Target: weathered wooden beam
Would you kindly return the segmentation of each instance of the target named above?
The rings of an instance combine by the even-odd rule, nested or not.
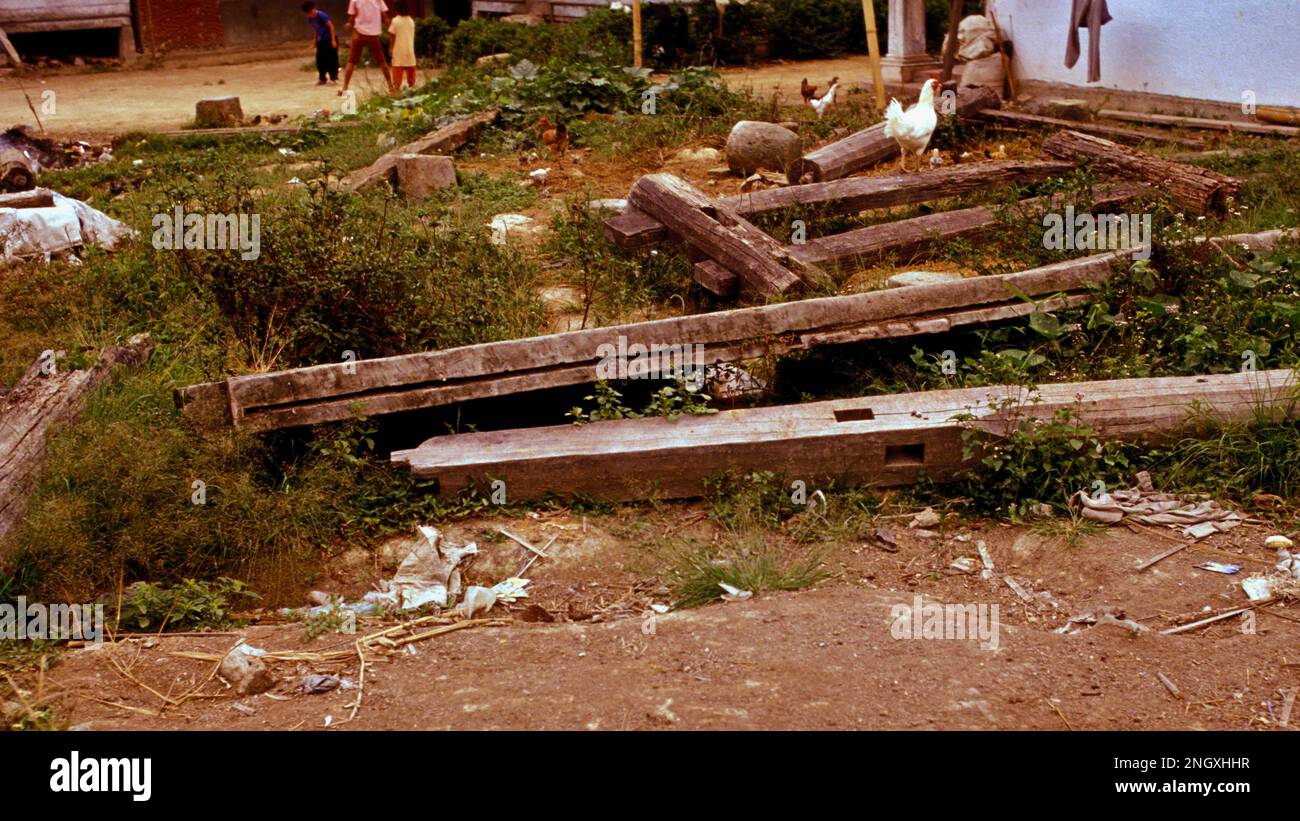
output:
[[[996,209],[986,206],[934,213],[913,218],[878,224],[850,231],[809,240],[805,243],[786,246],[790,255],[803,261],[829,267],[836,266],[842,270],[868,266],[887,254],[910,254],[936,242],[979,235],[998,224]],[[1130,202],[1142,196],[1146,189],[1133,183],[1094,186],[1093,209],[1104,209]],[[1062,195],[1024,199],[1012,209],[1012,213],[1033,214],[1040,210],[1057,208],[1066,198]]]
[[[391,179],[400,156],[404,154],[430,154],[451,152],[461,147],[476,137],[481,130],[498,119],[499,111],[492,109],[458,120],[415,141],[390,150],[367,167],[353,171],[340,181],[340,187],[344,190],[359,190],[386,179]]]
[[[826,336],[860,332],[865,339],[931,333],[957,326],[1001,318],[961,314],[979,309],[1021,304],[1018,293],[1040,298],[1059,293],[1077,293],[1109,278],[1124,254],[1107,253],[1059,263],[1024,272],[782,303],[379,359],[316,366],[275,373],[243,376],[178,389],[175,396],[187,419],[201,428],[215,429],[230,426],[247,431],[261,431],[351,419],[359,412],[371,416],[594,381],[604,351],[636,345],[701,345],[704,365],[774,355],[849,339]],[[945,321],[943,328],[929,320]]]
[[[11,208],[18,209],[52,207],[54,203],[54,197],[49,189],[37,188],[31,190],[0,194],[0,208]]]
[[[849,214],[998,189],[1010,185],[1038,182],[1070,173],[1077,164],[1063,161],[1024,161],[1012,160],[963,164],[920,173],[904,173],[870,177],[852,177],[824,182],[770,189],[721,198],[718,202],[746,217],[787,209],[801,209],[809,217]],[[625,250],[664,241],[669,235],[663,224],[641,211],[630,207],[626,212],[605,220],[605,236]]]
[[[130,338],[126,346],[105,349],[91,368],[65,371],[64,361],[51,350],[43,354],[9,391],[0,396],[0,558],[4,557],[6,543],[23,516],[39,470],[44,462],[48,440],[82,413],[88,395],[112,378],[119,367],[137,367],[146,361],[153,351],[153,342],[147,333]]]
[[[884,122],[877,124],[807,154],[804,158],[804,172],[811,172],[815,181],[824,181],[845,177],[885,160],[898,156],[899,150],[897,142],[884,135]],[[985,87],[964,87],[957,92],[956,115],[969,116],[980,110],[999,107],[1001,103],[997,92]]]
[[[642,177],[632,186],[628,204],[662,222],[671,233],[738,276],[742,288],[764,295],[775,295],[810,284],[825,282],[826,276],[814,265],[793,260],[778,241],[729,209],[672,174],[653,174]]]
[[[1174,136],[1168,132],[1154,129],[1140,129],[1106,125],[1005,110],[984,110],[976,113],[975,117],[996,125],[1001,124],[1022,125],[1072,129],[1076,131],[1102,136],[1118,142],[1136,145],[1146,141],[1158,141],[1182,146],[1191,149],[1203,149],[1207,144],[1202,140]]]
[[[1199,213],[1220,212],[1226,207],[1226,201],[1239,193],[1242,181],[1208,169],[1167,160],[1138,150],[1121,146],[1110,140],[1066,129],[1050,137],[1041,146],[1046,155],[1077,161],[1088,161],[1101,170],[1121,178],[1148,184],[1168,192],[1179,205]]]
[[[1116,120],[1152,124],[1166,126],[1228,131],[1233,131],[1271,136],[1293,137],[1300,136],[1300,128],[1288,126],[1272,125],[1234,120],[1220,120],[1216,119],[1132,112],[1112,109],[1103,109],[1098,112],[1099,117]]]
[[[1187,430],[1195,418],[1192,406],[1228,422],[1248,422],[1262,407],[1285,413],[1297,412],[1295,374],[1290,369],[1229,374],[1050,384],[1033,390],[1020,386],[1000,386],[871,397],[722,412],[715,415],[609,421],[588,424],[437,436],[412,449],[393,453],[391,459],[420,477],[437,479],[441,495],[453,495],[468,486],[486,487],[489,480],[504,480],[510,499],[534,498],[549,493],[586,495],[613,500],[702,496],[709,478],[727,472],[769,471],[811,483],[835,482],[884,486],[911,483],[923,476],[940,482],[960,476],[967,467],[962,436],[965,423],[994,439],[1007,435],[1025,418],[1047,418],[1060,409],[1071,408],[1104,439],[1155,440]],[[957,422],[958,414],[973,417],[969,423]]]

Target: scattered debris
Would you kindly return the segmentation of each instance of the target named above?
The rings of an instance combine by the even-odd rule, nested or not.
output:
[[[753,591],[743,590],[725,582],[718,582],[718,585],[724,592],[721,597],[725,601],[730,602],[743,601],[752,598]]]
[[[1234,528],[1245,520],[1240,513],[1223,508],[1217,501],[1207,499],[1189,500],[1174,494],[1160,493],[1153,490],[1142,490],[1140,486],[1126,490],[1104,491],[1093,497],[1084,491],[1077,491],[1070,499],[1070,505],[1085,519],[1106,524],[1113,524],[1124,520],[1181,529],[1184,534],[1194,540]]]
[[[1080,632],[1078,625],[1090,625],[1097,626],[1110,625],[1117,626],[1138,633],[1151,632],[1151,628],[1127,617],[1123,609],[1110,605],[1100,607],[1085,611],[1069,618],[1066,624],[1054,632],[1070,635]]]
[[[74,255],[84,246],[97,245],[111,250],[124,240],[137,234],[131,227],[78,200],[42,188],[36,196],[48,195],[54,204],[49,207],[0,207],[0,241],[3,245],[3,260],[42,258],[48,260],[55,255]]]
[[[923,528],[927,528],[939,525],[942,521],[942,515],[934,511],[932,507],[926,507],[925,509],[915,514],[912,518],[908,525],[908,529]]]
[[[339,689],[353,689],[356,685],[348,680],[336,675],[310,674],[303,678],[297,690],[307,694],[320,694]]]
[[[1231,575],[1238,572],[1242,569],[1242,565],[1229,564],[1212,561],[1207,561],[1194,566],[1198,569],[1202,569],[1208,571],[1227,575]]]
[[[490,230],[490,241],[496,245],[506,245],[520,238],[532,238],[540,235],[545,230],[543,226],[531,217],[520,214],[507,214],[495,215],[487,225]]]

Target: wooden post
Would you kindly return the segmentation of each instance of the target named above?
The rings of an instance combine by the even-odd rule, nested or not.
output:
[[[873,0],[862,0],[867,43],[876,98],[876,108],[882,111],[886,108],[886,97],[881,66],[881,61]]]
[[[943,63],[940,80],[942,85],[951,81],[954,67],[957,47],[957,34],[961,19],[963,4],[962,0],[951,0],[948,30],[943,55]]]
[[[643,59],[641,0],[632,0],[633,47],[634,49],[634,66],[638,68],[642,67]]]

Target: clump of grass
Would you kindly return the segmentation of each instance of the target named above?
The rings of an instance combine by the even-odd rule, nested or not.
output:
[[[773,542],[768,534],[754,531],[727,539],[723,544],[685,540],[666,546],[663,555],[666,564],[660,576],[672,593],[675,608],[697,607],[719,599],[725,592],[718,583],[724,583],[746,591],[795,590],[806,588],[826,578],[828,574],[824,569],[828,548],[785,549]]]

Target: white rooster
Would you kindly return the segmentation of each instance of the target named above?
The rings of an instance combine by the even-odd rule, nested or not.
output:
[[[903,172],[908,171],[905,160],[909,152],[914,153],[918,159],[918,170],[920,170],[920,162],[937,124],[937,116],[934,106],[935,91],[939,85],[935,79],[928,79],[923,86],[917,103],[904,111],[897,99],[892,99],[886,110],[884,132],[886,136],[895,139],[900,149],[900,167]]]
[[[830,106],[834,104],[838,89],[838,82],[832,82],[828,91],[820,99],[810,99],[808,102],[816,112],[819,119],[823,116],[825,112]]]

